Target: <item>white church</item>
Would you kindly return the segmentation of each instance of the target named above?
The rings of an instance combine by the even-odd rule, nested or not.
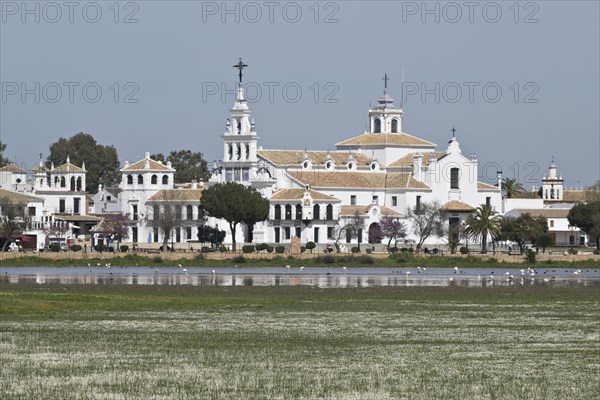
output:
[[[493,185],[477,181],[478,161],[476,157],[463,155],[454,131],[445,149],[437,150],[434,143],[404,132],[402,128],[403,109],[395,105],[388,92],[386,75],[383,95],[377,100],[377,105],[368,110],[370,125],[368,131],[335,144],[335,151],[266,149],[259,145],[259,136],[248,104],[245,97],[241,71],[234,102],[222,136],[224,151],[222,161],[216,164],[209,183],[236,182],[254,187],[271,202],[269,219],[250,228],[242,226],[235,237],[243,237],[246,242],[289,243],[292,237],[298,236],[302,243],[313,241],[322,245],[333,244],[335,231],[358,213],[364,224],[357,237],[344,237],[346,243],[369,243],[369,235],[385,216],[404,219],[408,209],[436,200],[448,214],[448,224],[461,224],[476,207],[486,203],[500,213],[502,205],[500,178]],[[445,238],[431,237],[431,242],[442,243]],[[216,225],[220,221],[208,221]],[[229,233],[226,240],[231,240]]]

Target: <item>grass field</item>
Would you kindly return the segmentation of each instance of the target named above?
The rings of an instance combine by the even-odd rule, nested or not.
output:
[[[596,399],[600,393],[600,294],[597,287],[571,288],[435,288],[322,289],[301,287],[245,287],[241,288],[173,287],[0,285],[0,399],[385,399]]]

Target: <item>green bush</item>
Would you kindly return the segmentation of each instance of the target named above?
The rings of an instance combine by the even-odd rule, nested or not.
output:
[[[201,253],[207,253],[215,251],[210,247],[208,246],[203,246],[201,249]]]
[[[356,254],[356,253],[360,253],[360,251],[359,247],[356,246],[351,248],[351,253]]]
[[[301,246],[300,249],[301,249],[301,253],[304,253],[306,251],[306,247],[305,246]]]
[[[307,241],[305,248],[306,246],[306,250],[309,250],[312,254],[312,250],[316,248],[316,244],[314,242],[310,241],[308,243]]]
[[[578,249],[572,248],[571,248],[568,250],[569,254],[573,254],[574,255],[578,254]]]
[[[94,246],[94,250],[101,253],[102,252],[106,249],[105,248],[104,244],[100,243]]]
[[[255,248],[255,246],[253,245],[244,245],[242,248],[242,252],[246,254],[254,252]]]
[[[436,255],[439,253],[439,249],[438,248],[434,248],[432,251],[433,254]]]
[[[266,249],[268,253],[272,253],[274,251],[274,247],[270,245],[268,245]]]
[[[82,250],[82,246],[77,244],[75,244],[71,246],[71,250],[74,252],[78,252]]]
[[[60,250],[60,245],[56,243],[54,243],[49,246],[49,250],[52,252],[59,252]]]
[[[129,248],[129,246],[127,245],[121,245],[120,247],[120,251],[124,253],[128,252]]]
[[[526,255],[526,261],[529,263],[535,263],[536,261],[536,257],[537,255],[535,251],[531,249],[528,249]]]
[[[468,254],[468,250],[467,247],[463,246],[461,248],[460,246],[459,252],[464,255],[464,254]]]
[[[600,255],[600,249],[594,249],[593,254],[596,255]]]
[[[372,254],[373,251],[372,248],[367,248],[366,251],[367,254]]]
[[[223,252],[227,252],[227,247],[222,245],[222,246],[219,247],[219,251],[223,253]]]
[[[257,244],[256,247],[256,251],[263,251],[267,249],[268,245],[265,243],[260,243],[262,244]]]
[[[281,254],[283,254],[285,250],[285,246],[281,245],[279,245],[275,247],[275,249],[276,253]]]

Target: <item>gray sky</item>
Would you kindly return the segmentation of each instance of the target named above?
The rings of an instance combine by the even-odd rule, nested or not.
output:
[[[553,156],[568,187],[590,185],[600,178],[599,1],[480,2],[340,1],[273,2],[149,1],[119,2],[116,8],[115,1],[79,2],[17,2],[1,0],[0,63],[2,90],[0,117],[1,141],[8,144],[5,156],[29,169],[42,152],[45,160],[51,143],[82,131],[92,134],[100,144],[116,146],[121,162],[141,159],[145,151],[167,153],[171,150],[190,149],[203,152],[208,161],[221,158],[224,126],[234,95],[222,91],[234,89],[238,71],[231,67],[241,57],[249,66],[243,73],[262,147],[289,149],[334,149],[334,143],[364,132],[368,107],[382,94],[384,71],[390,75],[389,89],[397,104],[404,103],[404,131],[434,142],[443,150],[454,126],[464,154],[476,153],[481,163],[480,180],[493,181],[498,166],[506,177],[516,178],[528,188],[538,184]]]

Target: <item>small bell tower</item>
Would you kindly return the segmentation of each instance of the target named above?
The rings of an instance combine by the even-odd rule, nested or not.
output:
[[[402,118],[403,112],[402,107],[398,108],[394,105],[394,99],[389,96],[387,84],[390,79],[386,73],[382,79],[384,80],[384,95],[377,100],[378,104],[374,107],[369,109],[369,116],[370,124],[369,133],[402,133]]]

